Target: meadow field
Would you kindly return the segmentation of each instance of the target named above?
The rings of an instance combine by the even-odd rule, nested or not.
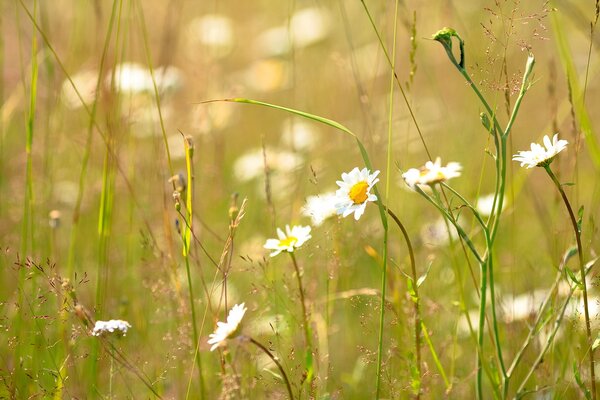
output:
[[[0,5],[0,399],[596,399],[599,391],[600,304],[599,258],[600,244],[600,37],[598,0],[351,1],[347,0],[160,1],[156,0],[5,0]]]

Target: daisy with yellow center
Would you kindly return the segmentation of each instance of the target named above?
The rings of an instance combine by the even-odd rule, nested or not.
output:
[[[377,196],[371,193],[372,188],[379,180],[377,177],[380,171],[375,171],[372,173],[366,168],[360,170],[356,167],[348,173],[342,173],[342,180],[336,182],[339,188],[336,192],[336,203],[335,205],[337,214],[345,217],[353,213],[356,221],[363,215],[367,203],[377,201]]]
[[[269,255],[273,257],[279,254],[283,251],[289,252],[293,252],[295,248],[299,248],[307,241],[311,238],[310,232],[312,227],[308,226],[293,226],[291,229],[289,225],[285,225],[285,232],[279,228],[277,230],[278,239],[268,239],[263,247],[274,251]]]
[[[452,178],[460,176],[460,171],[462,168],[460,164],[456,162],[451,162],[446,166],[441,166],[441,159],[438,157],[435,162],[427,161],[425,165],[419,169],[412,168],[405,172],[402,176],[406,183],[413,188],[417,185],[435,185],[433,184],[444,182]]]

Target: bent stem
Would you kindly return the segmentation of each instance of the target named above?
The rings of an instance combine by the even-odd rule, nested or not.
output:
[[[263,345],[254,339],[250,337],[246,337],[249,341],[262,350],[277,366],[282,375],[282,377],[286,385],[286,386],[290,400],[293,400],[294,398],[289,380],[282,366],[274,355]]]
[[[594,349],[592,345],[592,337],[589,312],[587,289],[585,265],[583,258],[583,251],[581,241],[581,232],[569,201],[560,183],[548,164],[543,166],[559,191],[569,214],[570,219],[575,235],[577,246],[580,269],[580,275],[584,304],[584,313],[585,317],[586,333],[588,344],[589,353],[590,369],[592,399],[596,400],[596,390],[594,360]]]
[[[415,346],[415,353],[419,381],[422,375],[421,366],[421,331],[422,325],[420,313],[420,298],[418,292],[418,279],[413,248],[408,234],[403,224],[394,212],[386,206],[384,206],[387,212],[401,230],[407,246],[410,260],[412,280],[412,293],[410,294],[414,304],[414,324]],[[429,347],[437,360],[437,358],[432,346]],[[415,395],[418,399],[420,396],[420,387],[419,392]],[[442,369],[442,376],[446,376]]]
[[[313,390],[312,386],[312,381],[314,370],[312,354],[312,343],[309,322],[309,317],[307,311],[305,297],[301,279],[300,270],[297,261],[293,252],[289,252],[291,258],[295,269],[302,308],[302,315],[306,349],[307,375],[306,381],[307,380],[311,393]]]

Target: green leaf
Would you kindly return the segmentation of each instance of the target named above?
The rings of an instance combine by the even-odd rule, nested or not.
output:
[[[568,276],[576,285],[580,287],[582,286],[581,283],[577,278],[574,273],[571,269],[565,267],[564,269],[566,272]]]
[[[579,371],[577,367],[577,363],[575,361],[573,364],[573,370],[575,379],[577,384],[581,390],[583,392],[586,399],[591,399],[591,394],[583,382],[580,375]]]
[[[426,272],[420,277],[418,278],[417,283],[417,288],[418,288],[423,284],[427,277],[430,271],[432,266],[432,262],[430,261],[427,268]]]
[[[584,212],[584,207],[583,205],[579,208],[578,213],[577,228],[579,233],[581,234],[582,230],[582,223]]]
[[[592,351],[596,350],[600,345],[600,333],[598,333],[598,334],[592,345]]]

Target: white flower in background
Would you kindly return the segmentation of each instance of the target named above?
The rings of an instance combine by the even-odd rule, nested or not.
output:
[[[268,239],[264,245],[264,249],[275,250],[269,255],[272,257],[276,256],[283,251],[290,252],[290,253],[295,251],[293,250],[300,247],[313,236],[310,235],[311,227],[309,226],[293,226],[291,229],[289,225],[286,225],[285,232],[279,228],[277,228],[277,233],[278,239]]]
[[[476,202],[475,207],[479,213],[483,216],[487,216],[491,215],[493,206],[494,198],[494,193],[485,195],[478,198]],[[506,206],[506,196],[502,206],[502,210],[504,210]]]
[[[246,85],[252,89],[261,92],[268,92],[285,89],[289,87],[291,82],[291,66],[290,62],[277,58],[270,58],[253,61],[242,73],[241,78]]]
[[[162,66],[154,69],[154,77],[157,88],[160,93],[168,92],[172,92],[176,91],[181,88],[184,82],[183,75],[180,69],[173,66]],[[151,91],[155,90],[152,86]]]
[[[310,217],[313,225],[315,226],[319,226],[327,219],[337,214],[336,202],[337,198],[335,192],[328,192],[319,195],[307,197],[305,205],[302,208],[302,214],[305,216]]]
[[[308,151],[315,147],[317,140],[317,136],[314,129],[314,125],[310,123],[292,118],[285,120],[283,126],[281,139],[283,144],[295,150],[304,151]]]
[[[336,192],[336,201],[335,206],[337,210],[337,214],[345,217],[353,213],[356,221],[363,215],[367,203],[377,201],[377,196],[371,193],[372,188],[379,180],[377,177],[380,171],[375,171],[372,173],[366,168],[360,170],[356,167],[349,173],[342,173],[342,180],[336,182],[340,188]]]
[[[222,57],[230,53],[233,48],[234,41],[233,24],[232,20],[227,16],[216,14],[209,14],[192,20],[188,27],[189,37],[212,49],[217,54],[211,54]]]
[[[455,240],[459,237],[455,227],[449,222],[442,218],[440,218],[434,222],[423,225],[420,231],[420,238],[425,246],[431,248],[436,248],[445,246],[449,243],[451,239]]]
[[[116,320],[102,321],[100,320],[96,322],[92,332],[92,336],[101,336],[113,333],[119,336],[125,336],[128,330],[132,326],[126,321],[120,320]]]
[[[217,327],[214,333],[209,335],[209,339],[207,343],[212,345],[209,351],[213,351],[219,347],[225,346],[227,340],[235,335],[239,332],[239,326],[244,315],[247,310],[244,303],[233,306],[228,315],[227,322],[217,322]]]
[[[271,28],[260,34],[257,40],[257,51],[265,56],[280,56],[289,53],[292,47],[299,49],[304,48],[317,43],[323,40],[329,35],[331,24],[329,15],[320,8],[305,8],[294,13],[287,24]]]
[[[419,169],[412,168],[405,172],[402,176],[408,185],[413,188],[417,185],[433,185],[437,183],[444,182],[452,178],[460,176],[460,171],[462,168],[460,164],[456,162],[451,162],[446,166],[441,166],[441,159],[438,157],[435,162],[427,161],[425,165]]]
[[[117,91],[134,94],[137,93],[149,92],[153,90],[152,76],[147,68],[139,64],[135,63],[124,62],[116,66],[114,73],[114,86]],[[111,71],[107,76],[105,85],[110,88],[113,83],[113,74]]]
[[[513,156],[513,160],[521,163],[521,167],[532,168],[537,166],[542,167],[549,165],[557,154],[566,148],[568,142],[565,140],[558,140],[558,134],[555,134],[551,142],[549,136],[545,135],[543,139],[544,147],[536,143],[531,143],[531,150],[527,151],[521,151],[517,154]]]
[[[96,93],[96,89],[98,76],[98,72],[95,70],[85,70],[72,75],[71,76],[71,82],[67,79],[63,82],[61,92],[61,98],[69,109],[77,109],[83,106],[82,101],[87,105],[90,105],[94,100]],[[76,92],[73,85],[77,88],[77,92]],[[81,96],[81,100],[77,93]]]
[[[242,182],[249,181],[258,177],[265,175],[265,157],[263,153],[263,149],[259,148],[247,153],[236,160],[234,164],[234,174],[238,180]],[[281,172],[285,174],[292,172],[301,166],[303,162],[303,158],[299,155],[290,151],[268,148],[265,150],[266,156],[266,160],[268,167],[271,172]]]

